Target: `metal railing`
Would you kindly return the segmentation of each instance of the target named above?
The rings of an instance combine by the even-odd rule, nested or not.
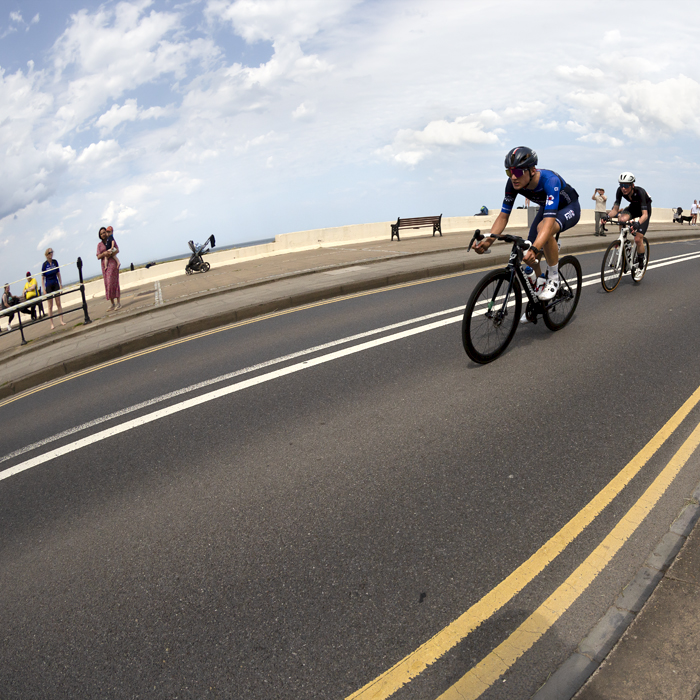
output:
[[[30,309],[39,306],[44,301],[68,295],[73,293],[80,292],[82,299],[82,305],[74,309],[64,310],[54,315],[61,317],[82,310],[84,314],[84,324],[90,324],[91,320],[88,314],[88,310],[82,271],[83,265],[82,260],[79,256],[76,262],[79,275],[79,285],[63,289],[47,294],[40,295],[0,310],[0,318],[17,314],[19,326],[0,333],[1,336],[19,330],[22,339],[20,344],[24,346],[27,342],[24,335],[24,329],[51,318],[47,315],[39,316],[28,322],[22,323],[22,313],[30,313]]]

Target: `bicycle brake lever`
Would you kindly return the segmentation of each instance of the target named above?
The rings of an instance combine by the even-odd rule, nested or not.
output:
[[[481,233],[480,229],[476,229],[468,247],[468,252],[473,249],[472,248],[475,241],[476,241],[480,242],[486,238],[486,236],[482,234]]]

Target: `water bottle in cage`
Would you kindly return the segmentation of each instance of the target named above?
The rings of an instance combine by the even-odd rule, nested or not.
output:
[[[524,275],[529,282],[533,290],[535,289],[535,285],[537,276],[534,270],[529,266],[523,266],[522,270]]]

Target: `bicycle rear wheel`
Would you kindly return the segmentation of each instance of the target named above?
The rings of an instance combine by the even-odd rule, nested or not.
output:
[[[608,246],[603,259],[601,270],[601,281],[603,289],[607,292],[611,292],[615,290],[619,284],[623,271],[622,252],[619,241],[614,241]]]
[[[632,267],[631,271],[631,275],[634,282],[636,283],[640,283],[645,274],[649,263],[649,245],[648,240],[644,237],[643,241],[645,250],[645,262],[643,267],[640,271],[636,265]],[[635,249],[635,256],[636,254],[636,247]]]
[[[560,286],[554,299],[545,306],[543,314],[544,322],[549,329],[555,331],[564,327],[570,320],[574,313],[580,298],[582,286],[582,273],[580,263],[576,257],[569,255],[559,259],[559,270]]]
[[[496,359],[506,348],[513,338],[520,318],[522,303],[521,288],[517,278],[513,277],[512,287],[508,293],[511,277],[511,273],[506,270],[497,270],[489,273],[477,284],[470,297],[465,309],[462,326],[462,339],[464,348],[470,359],[480,364],[486,364]]]

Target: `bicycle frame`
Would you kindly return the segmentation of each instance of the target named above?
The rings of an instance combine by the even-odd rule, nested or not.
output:
[[[625,261],[627,265],[627,269],[631,269],[635,261],[636,247],[632,245],[634,242],[634,234],[631,227],[632,219],[624,224],[611,218],[608,222],[620,226],[620,232],[618,240],[620,245],[620,252],[617,256],[614,269],[616,272],[620,269],[620,265]],[[625,272],[625,268],[623,268],[623,273]]]
[[[507,234],[503,235],[486,234],[492,238],[513,243],[511,254],[505,268],[510,274],[508,286],[503,300],[503,304],[498,312],[502,317],[506,312],[506,308],[512,292],[514,278],[517,277],[529,303],[527,308],[532,308],[534,312],[532,321],[536,323],[536,316],[543,313],[545,309],[552,309],[564,299],[556,297],[544,305],[537,297],[531,283],[522,270],[524,252],[530,248],[530,242],[520,237]],[[499,284],[489,305],[487,315],[492,313],[493,307],[499,295],[501,285]],[[561,279],[570,295],[572,292],[567,280]],[[472,244],[477,238],[476,232],[467,250],[471,250]]]

